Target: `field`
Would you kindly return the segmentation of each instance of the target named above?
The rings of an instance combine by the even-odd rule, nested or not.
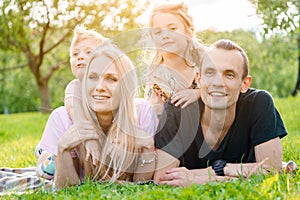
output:
[[[127,185],[111,184],[103,184],[92,182],[88,182],[78,187],[74,187],[53,193],[49,193],[40,191],[30,194],[3,196],[2,199],[300,199],[300,169],[294,174],[269,174],[265,176],[253,176],[246,180],[242,178],[236,180],[232,182],[222,183],[209,183],[205,185],[193,185],[189,187],[183,188],[163,186],[126,184]],[[0,167],[26,167],[35,166],[37,160],[33,152],[37,143],[40,139],[46,122],[49,115],[38,113],[19,113],[21,114],[0,115]],[[300,166],[300,98],[290,98],[275,99],[275,103],[282,116],[288,131],[288,136],[282,139],[283,149],[283,157],[284,161],[293,160]]]

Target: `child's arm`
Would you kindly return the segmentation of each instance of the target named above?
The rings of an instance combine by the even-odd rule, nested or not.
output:
[[[81,85],[80,81],[77,78],[69,83],[65,91],[65,106],[69,115],[73,122],[73,123],[84,122],[82,121],[87,121],[87,117],[85,115],[82,104]],[[100,161],[100,155],[99,151],[100,147],[98,142],[94,140],[87,140],[85,143],[86,153],[87,151],[86,159],[87,159],[92,156],[93,163],[94,165],[98,165]]]
[[[174,104],[174,102],[176,107],[177,107],[182,104],[184,104],[180,107],[184,108],[188,106],[190,104],[196,101],[201,97],[200,93],[200,89],[196,88],[198,89],[186,89],[175,93],[171,98],[171,103]]]
[[[65,106],[70,117],[72,119],[73,123],[75,123],[79,121],[86,120],[83,109],[81,103],[82,103],[81,100],[82,99],[81,90],[80,85],[81,87],[80,81],[77,79],[73,80],[67,85],[67,86],[65,90],[65,98],[64,100]],[[76,110],[76,116],[74,116],[74,110]],[[74,107],[75,105],[75,109]]]
[[[164,101],[168,100],[166,99],[168,98],[160,97],[160,94],[156,93],[155,92],[152,85],[147,85],[144,92],[144,99],[149,102],[152,106],[157,116],[159,116],[161,115],[163,111],[163,107]]]

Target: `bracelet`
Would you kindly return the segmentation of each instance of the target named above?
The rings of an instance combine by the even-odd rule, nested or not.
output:
[[[215,161],[214,161],[212,165],[212,169],[214,170],[216,175],[221,176],[225,176],[224,172],[224,168],[226,165],[226,160],[220,159]]]
[[[153,157],[149,160],[142,159],[141,156],[139,159],[141,163],[141,166],[144,166],[145,164],[149,164],[153,163],[156,159],[157,155],[156,151],[153,152]]]

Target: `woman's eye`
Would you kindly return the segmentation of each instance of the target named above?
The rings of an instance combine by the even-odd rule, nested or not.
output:
[[[112,82],[117,82],[119,80],[115,77],[108,77],[108,80]]]
[[[96,80],[97,78],[97,76],[92,74],[88,76],[88,79],[92,80]]]

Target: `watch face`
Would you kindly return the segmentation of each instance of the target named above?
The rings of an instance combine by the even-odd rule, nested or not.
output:
[[[216,175],[221,176],[225,176],[224,172],[224,168],[226,165],[226,160],[220,159],[215,161],[214,161],[212,165],[213,170],[215,171]]]

